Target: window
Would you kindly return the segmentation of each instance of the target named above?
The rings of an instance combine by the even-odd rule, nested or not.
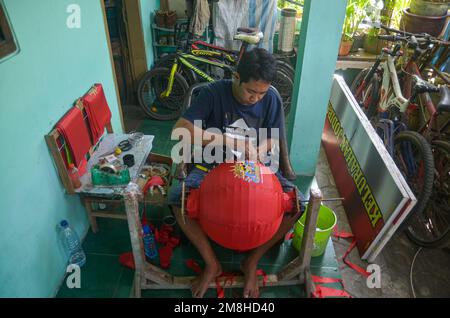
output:
[[[0,60],[5,57],[16,51],[17,47],[8,21],[6,15],[2,2],[0,0]]]

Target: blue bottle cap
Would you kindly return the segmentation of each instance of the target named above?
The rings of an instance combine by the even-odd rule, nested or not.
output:
[[[143,233],[146,234],[150,234],[151,232],[151,230],[149,226],[148,225],[144,225],[143,228]]]
[[[66,220],[62,220],[60,223],[61,226],[63,227],[67,227],[68,225],[68,221]]]

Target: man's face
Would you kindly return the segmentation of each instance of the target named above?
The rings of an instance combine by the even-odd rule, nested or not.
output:
[[[267,82],[261,81],[257,81],[250,79],[250,81],[244,83],[239,81],[241,80],[237,76],[235,88],[234,92],[235,96],[239,103],[246,105],[251,105],[256,103],[263,98],[269,89],[271,84]]]

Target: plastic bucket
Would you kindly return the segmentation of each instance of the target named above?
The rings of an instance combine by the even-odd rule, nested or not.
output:
[[[329,239],[333,229],[337,222],[337,218],[334,212],[328,207],[324,205],[321,205],[319,211],[314,240],[312,255],[314,257],[322,255],[325,251]],[[301,218],[296,222],[294,229],[294,236],[292,244],[295,249],[300,250],[305,224],[306,217],[307,207]]]

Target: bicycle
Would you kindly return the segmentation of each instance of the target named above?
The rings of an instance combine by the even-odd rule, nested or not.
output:
[[[188,53],[182,52],[173,53],[163,58],[155,64],[155,68],[145,74],[138,85],[138,96],[139,102],[146,114],[153,118],[161,120],[171,120],[180,116],[183,110],[181,101],[183,96],[189,87],[201,80],[211,82],[221,78],[231,78],[232,74],[237,66],[239,59],[246,50],[249,44],[258,44],[263,34],[255,29],[239,28],[239,33],[235,35],[234,39],[242,41],[242,45],[237,57],[224,51],[220,52],[209,50],[193,50]],[[289,112],[293,81],[292,77],[282,67],[279,63],[277,69],[277,78],[272,84],[280,93],[283,99],[283,106],[286,115]],[[222,70],[223,74],[216,76],[213,68]],[[194,64],[190,63],[191,60]]]
[[[397,43],[393,50],[383,49],[382,53],[377,59],[372,68],[361,71],[355,79],[351,87],[356,99],[384,141],[388,150],[419,201],[405,223],[407,236],[416,243],[423,246],[434,246],[443,242],[448,239],[448,225],[446,231],[435,240],[426,239],[414,228],[426,228],[429,223],[424,220],[424,216],[429,214],[429,207],[430,198],[435,199],[436,193],[441,193],[438,188],[446,183],[441,179],[449,177],[445,172],[447,164],[442,165],[442,150],[445,158],[448,144],[434,139],[422,129],[418,132],[409,130],[402,118],[418,106],[414,102],[416,97],[428,99],[427,107],[432,115],[426,126],[426,131],[431,131],[434,127],[433,120],[439,112],[446,110],[448,88],[443,85],[440,89],[422,80],[416,61],[425,51],[421,49],[419,43],[427,45],[442,42],[423,34],[415,35],[410,33],[405,36],[382,35],[378,38],[393,42],[402,42],[407,44],[407,48],[414,52],[406,63],[406,70],[402,69],[398,73],[395,62],[404,54],[400,51],[401,45]],[[429,93],[441,92],[442,98],[437,108],[431,101]],[[401,78],[406,76],[403,81],[403,93],[400,86],[399,73]],[[394,29],[386,28],[391,32],[405,33]],[[385,55],[388,59],[383,62]],[[448,208],[446,214],[450,215]]]

